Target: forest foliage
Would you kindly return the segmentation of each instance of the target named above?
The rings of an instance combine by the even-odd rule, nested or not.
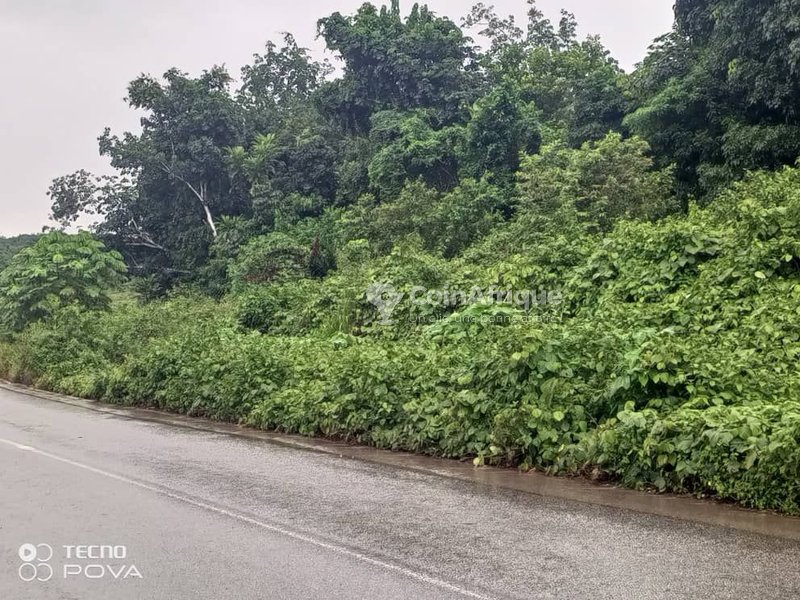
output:
[[[20,251],[26,247],[34,243],[39,236],[36,234],[24,234],[10,237],[0,237],[0,271],[6,267],[14,256]]]
[[[66,393],[311,435],[333,436],[384,447],[552,472],[610,477],[627,485],[716,496],[761,508],[800,513],[800,212],[800,75],[794,2],[753,4],[742,0],[677,0],[674,29],[655,41],[633,73],[624,73],[597,37],[578,39],[575,18],[565,11],[554,24],[531,1],[524,25],[479,3],[457,24],[418,4],[405,14],[396,3],[321,18],[317,30],[340,67],[317,61],[290,36],[269,45],[235,79],[221,66],[193,76],[172,68],[160,78],[143,75],[130,84],[126,101],[144,114],[141,133],[104,131],[99,140],[117,175],[97,177],[83,171],[55,179],[50,190],[54,219],[65,227],[93,218],[91,234],[50,233],[16,257],[0,275],[3,339],[0,348],[0,375]],[[526,305],[460,296],[445,303],[444,292],[479,289],[536,292],[541,301]]]

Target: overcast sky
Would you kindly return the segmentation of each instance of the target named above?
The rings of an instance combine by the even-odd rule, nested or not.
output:
[[[4,57],[3,72],[6,92],[0,95],[0,235],[39,231],[48,221],[47,189],[52,178],[83,168],[96,173],[108,172],[106,161],[98,156],[96,139],[106,125],[116,132],[138,129],[138,115],[123,103],[127,83],[142,72],[159,75],[173,66],[194,74],[214,64],[224,63],[234,75],[269,39],[279,41],[283,31],[293,32],[301,44],[313,48],[317,56],[324,55],[320,43],[314,40],[316,19],[336,11],[351,13],[364,1],[355,0],[0,0],[0,56]],[[673,0],[539,0],[539,7],[556,22],[561,6],[577,14],[581,35],[598,33],[626,71],[643,58],[650,41],[671,27]],[[428,0],[430,8],[459,22],[473,2],[462,0]],[[515,13],[524,24],[525,0],[486,0],[485,4],[494,4],[500,14]],[[404,1],[400,7],[408,9],[412,2]]]

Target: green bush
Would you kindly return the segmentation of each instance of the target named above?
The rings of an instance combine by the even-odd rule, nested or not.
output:
[[[599,430],[591,444],[598,463],[605,466],[625,483],[633,486],[652,485],[659,489],[707,493],[739,501],[758,508],[775,508],[791,513],[800,512],[800,402],[788,401],[780,403],[761,403],[741,406],[685,407],[663,416],[651,408],[636,412],[631,405]]]
[[[110,302],[109,291],[121,283],[127,270],[121,255],[117,251],[106,251],[104,244],[85,232],[71,235],[56,231],[38,238],[34,244],[21,250],[0,273],[0,330],[19,331],[28,324],[47,318],[63,306],[74,305],[93,310],[103,310],[108,308]]]

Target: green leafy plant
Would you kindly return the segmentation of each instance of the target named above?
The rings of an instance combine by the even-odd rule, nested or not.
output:
[[[109,292],[121,283],[127,270],[121,255],[113,251],[107,251],[102,243],[87,233],[72,235],[56,232],[41,237],[31,246],[19,252],[0,274],[0,325],[11,331],[18,331],[26,325],[50,316],[61,307],[74,304],[89,310],[103,310],[109,307],[110,299]]]

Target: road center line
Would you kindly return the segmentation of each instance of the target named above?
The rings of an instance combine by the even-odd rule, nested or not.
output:
[[[344,547],[322,541],[307,535],[274,525],[176,493],[60,456],[26,445],[2,438],[0,442],[20,450],[35,454],[121,482],[163,495],[172,499],[246,523],[332,552],[352,558],[365,563],[398,573],[421,582],[441,588],[476,600],[493,600],[492,598],[460,587],[437,578],[426,575],[398,565],[376,559]]]

